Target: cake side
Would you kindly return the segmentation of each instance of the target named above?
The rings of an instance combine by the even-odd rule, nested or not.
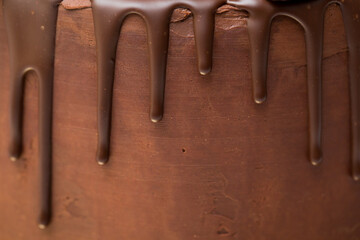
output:
[[[26,86],[24,129],[24,155],[16,165],[8,161],[8,145],[9,79],[8,50],[2,15],[0,19],[0,57],[5,60],[0,65],[0,128],[4,135],[0,139],[0,158],[4,164],[0,171],[0,213],[0,232],[4,239],[78,239],[218,239],[225,237],[232,239],[263,239],[268,236],[281,239],[348,239],[359,234],[357,226],[360,211],[357,204],[359,197],[358,185],[349,179],[349,107],[347,67],[347,49],[340,10],[333,6],[327,12],[325,33],[324,66],[324,164],[317,168],[310,166],[307,159],[307,102],[305,49],[303,32],[300,26],[285,18],[276,19],[272,34],[268,75],[269,100],[265,105],[257,106],[252,100],[251,72],[246,22],[243,16],[232,12],[217,17],[216,24],[213,73],[205,77],[199,76],[196,67],[197,63],[192,21],[191,17],[171,25],[164,120],[155,126],[148,121],[149,98],[149,67],[145,25],[139,17],[128,17],[119,41],[116,63],[113,124],[111,144],[112,156],[108,166],[100,169],[95,162],[97,122],[96,117],[97,106],[96,55],[91,9],[67,11],[60,7],[56,43],[53,132],[54,194],[54,224],[44,232],[39,232],[33,223],[37,216],[38,163],[37,104],[38,86],[34,76],[29,76]]]

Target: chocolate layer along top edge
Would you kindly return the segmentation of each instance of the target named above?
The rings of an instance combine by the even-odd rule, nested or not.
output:
[[[342,9],[349,49],[349,68],[351,96],[352,174],[354,179],[358,180],[360,176],[360,130],[359,126],[360,116],[360,98],[359,93],[360,65],[360,2],[356,0],[327,0],[272,2],[265,0],[187,0],[175,1],[171,0],[92,0],[92,6],[97,44],[98,70],[98,148],[97,159],[99,164],[103,165],[109,160],[110,152],[112,97],[117,44],[123,21],[130,14],[138,14],[145,20],[148,31],[148,43],[150,51],[151,82],[150,119],[154,122],[161,121],[163,114],[166,69],[169,37],[169,26],[173,11],[178,8],[187,8],[194,17],[194,28],[198,59],[199,74],[206,75],[212,71],[212,52],[215,22],[214,17],[220,6],[230,4],[249,13],[248,28],[251,46],[254,101],[259,104],[265,101],[267,96],[266,79],[270,30],[272,21],[276,16],[283,15],[294,19],[302,25],[305,31],[307,50],[308,73],[309,139],[310,159],[312,164],[317,165],[322,161],[322,142],[321,123],[322,109],[321,76],[324,13],[328,5],[334,3],[338,4]],[[40,115],[39,140],[41,176],[41,206],[39,226],[43,229],[51,220],[51,149],[53,81],[57,9],[61,1],[57,0],[40,1],[36,0],[3,0],[3,8],[8,33],[11,63],[11,116],[10,156],[15,161],[22,153],[22,134],[23,80],[27,72],[32,71],[37,74],[40,85]],[[65,1],[63,5],[66,9],[90,8],[89,1]]]

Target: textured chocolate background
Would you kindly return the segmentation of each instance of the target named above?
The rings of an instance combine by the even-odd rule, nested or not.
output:
[[[162,122],[153,125],[148,118],[149,102],[149,70],[145,25],[139,17],[130,16],[125,23],[119,43],[115,83],[111,156],[111,161],[103,168],[96,164],[97,105],[96,54],[91,9],[69,11],[60,6],[56,47],[53,138],[54,191],[53,196],[54,215],[52,224],[44,232],[37,229],[38,191],[38,84],[33,76],[29,75],[26,85],[24,139],[24,154],[20,161],[13,163],[8,159],[9,97],[9,56],[3,18],[0,12],[0,154],[0,240],[27,239],[77,239],[174,240],[197,239],[205,240],[220,239],[310,239],[360,239],[360,185],[350,178],[349,133],[349,97],[347,63],[347,49],[340,10],[332,5],[326,15],[323,81],[324,96],[323,131],[324,163],[314,168],[308,161],[306,63],[303,30],[294,21],[278,17],[272,29],[268,86],[269,90],[268,101],[262,106],[252,102],[251,72],[245,14],[235,11],[226,11],[217,16],[214,52],[214,69],[211,75],[204,77],[198,75],[191,16],[172,24],[166,89],[165,114]]]

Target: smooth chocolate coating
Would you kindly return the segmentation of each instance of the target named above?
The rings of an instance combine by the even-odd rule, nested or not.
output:
[[[140,15],[146,22],[148,33],[148,41],[150,52],[151,78],[151,102],[150,117],[153,122],[157,122],[161,120],[163,115],[166,69],[169,35],[169,27],[171,14],[175,8],[182,7],[190,9],[193,13],[194,17],[194,24],[198,58],[198,65],[200,74],[205,75],[211,71],[212,65],[212,53],[214,29],[214,16],[217,9],[227,1],[223,0],[183,0],[179,1],[167,0],[92,0],[92,5],[97,43],[98,65],[98,85],[99,89],[98,102],[98,147],[97,160],[100,165],[107,163],[109,159],[113,85],[114,79],[114,72],[117,44],[122,23],[128,15],[134,13]]]
[[[51,217],[51,210],[52,150],[52,112],[53,90],[54,61],[56,28],[58,5],[61,0],[3,0],[3,7],[9,41],[11,68],[11,84],[10,133],[11,131],[10,157],[14,161],[20,157],[22,153],[22,133],[23,111],[23,98],[24,78],[26,74],[31,71],[36,73],[39,83],[39,140],[40,184],[41,188],[40,205],[40,213],[38,226],[43,229],[49,224]]]
[[[332,3],[340,4],[343,12],[350,53],[349,66],[350,75],[351,95],[352,123],[352,174],[354,179],[358,180],[360,176],[360,153],[359,149],[360,139],[360,131],[358,125],[360,119],[359,112],[360,102],[358,81],[360,80],[359,65],[360,22],[359,24],[360,1],[356,0],[327,0],[307,1],[303,2],[297,1],[290,1],[277,3],[266,0],[228,0],[228,3],[235,6],[248,11],[250,15],[248,22],[248,29],[251,45],[254,99],[258,103],[262,103],[266,98],[266,82],[269,41],[272,20],[277,16],[282,15],[292,18],[301,24],[305,30],[307,50],[308,72],[308,94],[309,116],[309,131],[310,159],[312,164],[316,165],[320,163],[322,159],[321,140],[321,117],[322,113],[321,86],[321,73],[323,42],[323,29],[324,13],[328,5]]]
[[[214,15],[217,8],[224,4],[226,0],[183,0],[179,1],[165,0],[93,0],[93,10],[98,57],[99,108],[98,113],[99,128],[98,163],[102,165],[108,161],[110,141],[112,97],[117,44],[122,24],[127,15],[135,13],[143,17],[147,25],[151,68],[151,104],[150,117],[153,122],[162,120],[163,112],[167,55],[168,49],[170,15],[174,9],[182,6],[193,11],[199,70],[201,74],[206,75],[211,71],[214,28]],[[251,44],[254,96],[256,103],[262,103],[266,98],[266,77],[270,29],[273,18],[280,15],[291,17],[300,23],[305,28],[307,49],[310,152],[311,162],[315,165],[321,161],[321,74],[324,11],[329,4],[337,2],[342,8],[350,53],[349,62],[352,122],[352,175],[355,180],[360,179],[360,130],[359,126],[360,116],[359,110],[360,104],[359,90],[360,68],[360,23],[359,19],[360,1],[353,0],[283,1],[279,2],[264,0],[229,0],[228,3],[248,11],[250,15],[248,28]],[[41,175],[41,207],[39,227],[43,228],[49,224],[51,216],[51,153],[52,105],[55,41],[57,14],[57,7],[61,0],[4,0],[3,7],[8,32],[11,61],[11,134],[10,155],[12,160],[18,159],[22,154],[23,87],[24,77],[29,70],[35,72],[38,78],[40,100],[39,144]]]
[[[343,13],[345,29],[346,29],[349,52],[349,72],[350,80],[351,114],[351,150],[352,172],[353,178],[356,180],[360,180],[360,129],[359,125],[360,121],[360,53],[360,21],[359,17],[360,11],[360,1],[356,0],[341,0],[340,3]]]

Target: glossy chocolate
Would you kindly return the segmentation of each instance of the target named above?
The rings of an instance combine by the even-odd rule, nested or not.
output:
[[[98,71],[99,101],[98,120],[99,136],[97,161],[102,165],[108,161],[109,155],[111,124],[111,116],[115,61],[117,44],[123,21],[130,14],[134,13],[143,17],[147,25],[151,70],[151,104],[150,117],[153,122],[161,121],[163,114],[167,53],[168,49],[170,16],[175,8],[181,7],[188,8],[193,12],[199,71],[203,75],[209,74],[212,66],[212,50],[214,30],[214,15],[217,8],[224,4],[226,0],[184,0],[180,1],[162,0],[93,0],[93,10],[98,56]],[[249,12],[248,28],[251,44],[254,96],[255,102],[260,103],[266,101],[266,77],[270,30],[272,21],[276,16],[283,15],[293,18],[303,26],[306,36],[308,68],[308,87],[310,154],[311,162],[315,165],[321,162],[321,73],[324,11],[329,4],[336,3],[342,7],[349,48],[349,68],[351,96],[352,156],[352,175],[355,180],[360,179],[360,130],[358,125],[360,118],[359,110],[360,104],[359,87],[360,71],[359,67],[360,55],[360,23],[359,18],[360,2],[356,0],[323,0],[311,1],[229,0],[228,3],[245,10]],[[3,7],[8,33],[11,56],[11,134],[10,155],[12,160],[17,160],[22,153],[23,87],[24,76],[30,71],[36,72],[39,82],[40,107],[39,142],[41,177],[41,207],[39,227],[43,228],[49,224],[51,216],[51,153],[52,100],[57,9],[60,0],[26,0],[4,0]]]
[[[354,0],[347,0],[339,1],[331,0],[299,1],[273,2],[266,0],[228,0],[228,3],[245,10],[249,12],[248,29],[251,45],[253,77],[253,84],[254,98],[257,103],[262,103],[266,98],[266,82],[269,41],[272,20],[277,16],[282,15],[292,18],[301,24],[305,30],[307,50],[308,72],[308,94],[309,116],[309,131],[310,159],[312,164],[316,165],[320,163],[322,159],[321,138],[321,117],[322,113],[321,86],[321,74],[323,39],[323,29],[324,13],[328,5],[332,3],[336,3],[340,5],[343,12],[350,54],[349,64],[351,96],[352,124],[352,174],[354,179],[358,180],[360,176],[360,153],[359,149],[360,139],[360,131],[358,125],[360,118],[359,114],[360,100],[359,93],[360,87],[358,82],[360,78],[359,67],[359,61],[360,25],[359,21],[360,5],[360,1]]]
[[[36,73],[39,83],[39,145],[40,181],[41,192],[40,201],[40,213],[38,226],[43,229],[49,224],[51,217],[51,213],[52,147],[52,110],[55,40],[58,4],[62,1],[58,0],[3,0],[3,7],[8,35],[11,60],[11,86],[10,139],[10,156],[13,161],[19,159],[22,153],[22,133],[23,111],[23,97],[24,79],[26,74],[31,71]]]
[[[189,1],[174,3],[159,0],[155,1],[93,0],[94,17],[98,46],[99,115],[99,140],[97,161],[100,165],[104,164],[108,161],[109,155],[111,124],[111,108],[114,68],[118,35],[120,31],[122,21],[129,13],[136,13],[140,15],[146,20],[149,34],[149,41],[151,64],[151,79],[152,83],[151,98],[151,120],[157,122],[161,120],[163,113],[163,109],[168,41],[168,32],[169,16],[175,7],[186,7],[191,9],[194,13],[195,32],[198,50],[200,73],[205,74],[211,70],[211,59],[213,32],[213,16],[215,9],[221,5],[223,1]],[[254,101],[259,104],[265,101],[267,96],[266,82],[269,40],[272,19],[277,16],[284,15],[292,18],[299,22],[304,28],[306,35],[308,67],[308,94],[309,116],[309,150],[310,160],[313,165],[319,164],[322,160],[322,150],[321,117],[322,113],[321,86],[321,74],[323,39],[323,27],[324,13],[328,5],[332,3],[339,3],[342,7],[348,35],[349,47],[351,52],[350,67],[352,118],[352,170],[354,179],[358,179],[360,173],[358,145],[359,141],[359,130],[356,124],[359,118],[357,111],[359,102],[357,95],[357,72],[355,55],[357,50],[354,45],[359,37],[354,30],[359,21],[355,14],[359,7],[360,3],[351,0],[345,1],[323,0],[312,1],[238,0],[229,0],[228,3],[243,9],[250,13],[248,28],[251,43]],[[201,25],[199,19],[203,20]]]
[[[150,117],[153,122],[157,122],[161,120],[163,116],[165,84],[167,55],[168,49],[170,17],[174,9],[179,7],[188,8],[193,12],[196,44],[197,45],[198,63],[200,74],[205,75],[211,71],[212,65],[212,52],[214,29],[214,17],[216,9],[227,2],[223,0],[183,0],[179,1],[167,0],[92,0],[92,5],[97,43],[98,65],[98,86],[99,90],[98,101],[98,147],[97,160],[100,165],[104,165],[109,160],[112,102],[115,63],[117,44],[123,21],[130,14],[134,13],[140,15],[146,22],[148,33],[148,42],[150,53],[151,104]]]

